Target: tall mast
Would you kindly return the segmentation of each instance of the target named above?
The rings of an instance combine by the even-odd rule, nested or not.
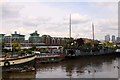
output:
[[[70,13],[70,17],[69,26],[69,36],[71,39],[71,15]]]
[[[94,24],[92,22],[92,29],[93,41],[93,48],[94,46]]]
[[[12,34],[10,37],[10,42],[11,52],[12,50]]]

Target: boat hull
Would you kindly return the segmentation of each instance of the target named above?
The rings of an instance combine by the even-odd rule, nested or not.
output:
[[[69,58],[75,58],[81,56],[96,56],[109,55],[113,55],[111,54],[115,55],[115,51],[114,50],[110,50],[106,51],[108,50],[104,51],[104,50],[94,52],[90,51],[91,52],[84,52],[79,50],[75,51],[77,50],[73,50],[72,53],[68,53],[72,51],[66,51],[67,53],[65,54],[68,54],[64,57]]]
[[[115,52],[116,56],[120,57],[120,52],[116,52],[116,54]]]
[[[41,63],[54,63],[59,62],[65,59],[65,56],[46,56],[48,57],[43,56],[42,57],[38,57],[36,58],[36,62]]]
[[[24,70],[22,69],[26,67],[24,66],[28,67],[26,66],[34,67],[35,63],[35,55],[30,55],[32,56],[21,57],[23,58],[18,58],[14,59],[4,60],[0,62],[1,64],[0,68],[2,68],[2,71],[17,71]]]

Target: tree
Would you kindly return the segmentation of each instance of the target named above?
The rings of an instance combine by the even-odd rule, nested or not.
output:
[[[81,38],[80,38],[76,40],[76,42],[78,45],[79,46],[85,45],[84,44],[84,40]]]
[[[103,46],[106,47],[115,48],[114,44],[110,42],[106,42],[108,43],[104,43]]]
[[[73,48],[74,46],[74,39],[72,38],[65,38],[64,44],[64,48],[68,48],[66,49],[70,48]]]
[[[21,47],[20,43],[16,42],[12,44],[12,50],[14,51],[18,51],[22,48]]]
[[[36,50],[36,45],[32,45],[31,51],[32,49],[33,51]]]
[[[6,43],[2,42],[0,44],[1,49],[3,50],[5,46],[5,44]]]

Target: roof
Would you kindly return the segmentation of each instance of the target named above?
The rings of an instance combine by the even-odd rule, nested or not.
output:
[[[57,48],[58,50],[59,47],[63,47],[61,46],[36,46],[36,48]]]

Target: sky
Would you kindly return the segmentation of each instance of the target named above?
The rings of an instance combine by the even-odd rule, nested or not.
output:
[[[99,1],[95,0],[86,0],[82,1],[78,0],[60,0],[54,1],[56,0],[43,0],[45,1],[39,0],[1,0],[0,5],[0,20],[1,18],[0,25],[2,26],[0,30],[0,33],[3,33],[7,35],[14,33],[14,31],[17,31],[18,33],[26,35],[26,39],[28,38],[30,33],[33,33],[36,29],[40,35],[41,36],[45,34],[47,35],[51,35],[53,37],[69,37],[69,17],[71,14],[72,36],[74,38],[92,38],[92,23],[94,24],[95,30],[95,39],[102,40],[104,40],[104,36],[108,34],[118,36],[118,0],[103,0]]]

